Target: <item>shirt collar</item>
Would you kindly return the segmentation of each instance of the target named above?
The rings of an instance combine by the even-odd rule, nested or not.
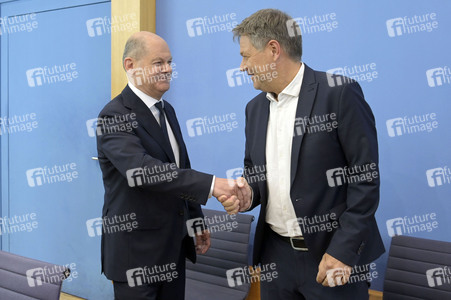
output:
[[[152,97],[146,94],[142,91],[135,87],[129,80],[128,85],[133,92],[143,101],[148,108],[152,107],[153,106],[158,102],[161,101],[163,107],[164,107],[164,103],[161,99],[159,100]]]
[[[293,79],[284,89],[279,95],[283,94],[294,97],[299,97],[299,95],[303,79],[304,71],[305,70],[304,63],[302,63],[301,68],[300,66],[299,70],[296,75]],[[277,101],[273,93],[272,93],[267,92],[266,96],[268,100],[277,102]]]

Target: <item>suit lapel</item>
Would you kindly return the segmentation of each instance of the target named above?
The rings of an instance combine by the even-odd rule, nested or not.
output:
[[[257,118],[256,131],[254,132],[259,132],[261,129],[261,134],[255,134],[255,150],[253,151],[255,154],[254,161],[254,165],[266,166],[266,144],[268,123],[269,117],[269,113],[270,101],[266,99],[266,93],[262,93],[262,105],[260,105],[257,112],[256,111],[256,116],[260,116]]]
[[[162,131],[160,126],[156,120],[154,116],[148,107],[144,103],[127,85],[122,92],[124,103],[127,106],[135,113],[138,122],[154,139],[158,141],[159,146],[163,149],[167,156],[169,162],[175,162],[173,152],[170,144],[165,139]]]
[[[180,163],[180,167],[185,169],[186,165],[187,152],[186,148],[180,128],[175,112],[173,108],[169,103],[165,101],[164,105],[166,113],[167,118],[175,137],[179,147]]]
[[[318,85],[315,80],[314,71],[306,65],[304,63],[305,67],[303,81],[300,92],[296,113],[296,119],[301,118],[310,117],[314,102]],[[304,130],[304,134],[300,135],[294,135],[293,137],[291,159],[291,184],[293,183],[296,172],[299,164],[298,163],[301,146],[304,135],[306,130]],[[294,127],[293,130],[294,133]]]

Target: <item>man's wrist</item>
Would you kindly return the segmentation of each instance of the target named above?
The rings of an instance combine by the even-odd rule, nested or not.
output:
[[[251,193],[251,200],[249,206],[242,212],[248,211],[250,211],[248,210],[252,207],[253,201],[253,195],[254,197],[253,193],[253,189],[249,186]]]

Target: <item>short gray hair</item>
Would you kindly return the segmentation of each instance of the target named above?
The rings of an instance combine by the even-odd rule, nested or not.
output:
[[[122,63],[124,68],[124,62],[126,57],[130,57],[139,60],[145,55],[147,48],[147,47],[145,39],[137,37],[130,37],[127,41],[124,50],[122,59]]]
[[[254,47],[258,50],[262,50],[270,40],[275,40],[279,42],[281,46],[293,60],[300,61],[302,56],[302,38],[300,34],[290,35],[288,26],[296,26],[300,33],[299,25],[287,14],[277,9],[263,9],[258,11],[246,18],[238,25],[233,30],[234,38],[239,40],[241,36],[247,36]]]

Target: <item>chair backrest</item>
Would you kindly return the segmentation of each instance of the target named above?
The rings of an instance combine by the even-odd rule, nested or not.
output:
[[[392,240],[388,260],[384,283],[384,288],[383,295],[384,299],[451,299],[451,242],[446,242],[419,238],[404,236],[395,236]]]
[[[231,287],[228,282],[226,272],[232,269],[245,267],[249,265],[249,241],[251,224],[254,219],[253,215],[239,214],[230,217],[226,212],[222,211],[203,209],[207,226],[211,234],[211,246],[206,254],[197,256],[197,263],[193,264],[187,260],[186,275],[187,279],[199,281],[214,285],[240,290],[247,293],[251,285],[244,282],[242,284]]]
[[[68,268],[28,258],[2,251],[0,251],[0,299],[17,300],[29,300],[33,299],[58,300],[60,296],[62,281],[70,275],[70,271]]]

